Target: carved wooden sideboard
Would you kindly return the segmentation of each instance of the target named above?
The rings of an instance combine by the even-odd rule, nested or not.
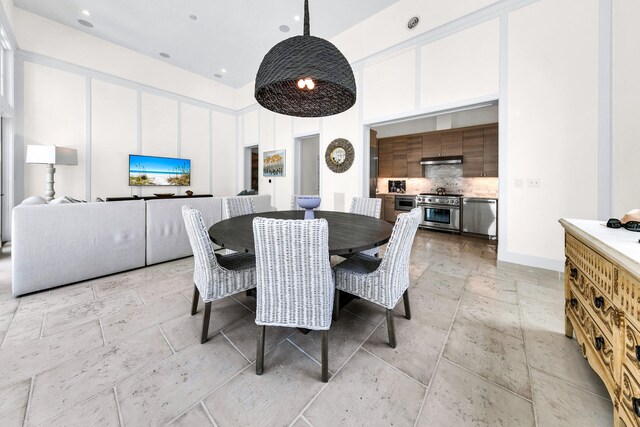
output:
[[[560,222],[565,229],[565,333],[567,337],[575,336],[588,363],[603,381],[611,397],[614,408],[614,426],[640,426],[640,242],[640,234],[622,229],[607,229],[601,221],[561,219]]]

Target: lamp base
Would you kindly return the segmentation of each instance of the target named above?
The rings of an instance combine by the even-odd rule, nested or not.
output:
[[[46,169],[47,174],[46,181],[47,186],[44,195],[45,201],[49,202],[53,199],[55,194],[54,185],[55,181],[54,180],[54,175],[56,170],[53,164],[47,164]]]

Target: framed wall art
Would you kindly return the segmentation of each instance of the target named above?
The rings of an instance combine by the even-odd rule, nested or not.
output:
[[[286,150],[274,150],[272,151],[265,151],[263,154],[263,176],[268,177],[285,177]]]

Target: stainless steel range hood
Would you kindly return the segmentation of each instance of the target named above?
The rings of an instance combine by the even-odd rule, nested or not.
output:
[[[421,159],[420,164],[423,165],[442,165],[459,164],[463,163],[463,156],[441,156],[439,157],[430,157]]]

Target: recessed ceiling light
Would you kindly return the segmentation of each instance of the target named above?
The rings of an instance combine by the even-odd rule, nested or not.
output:
[[[159,55],[164,58],[170,58],[170,55],[169,54],[164,52],[160,52]]]
[[[217,73],[213,75],[215,76],[214,77],[218,78],[222,78],[222,75]]]
[[[227,70],[223,68],[222,67],[221,71],[223,74],[227,72]]]
[[[290,31],[290,27],[286,25],[281,25],[279,28],[280,31],[284,33],[286,33]]]
[[[82,10],[81,13],[86,16],[91,16],[90,12],[89,11],[85,9],[86,10]]]
[[[92,23],[83,19],[78,19],[78,21],[77,22],[84,26],[89,28],[93,28],[95,26]]]
[[[192,14],[188,16],[190,17],[189,18],[194,21],[198,19],[198,17],[196,15]]]
[[[294,18],[295,21],[300,21],[300,17],[299,15],[295,15]]]

